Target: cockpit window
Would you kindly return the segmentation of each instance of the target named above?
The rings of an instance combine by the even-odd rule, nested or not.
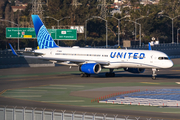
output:
[[[168,60],[170,58],[166,57],[158,57],[159,60]]]

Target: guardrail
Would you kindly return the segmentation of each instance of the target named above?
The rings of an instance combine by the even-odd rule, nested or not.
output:
[[[165,47],[169,48],[167,47],[180,47],[180,44],[173,43],[175,44],[169,43],[165,43],[167,44],[161,44],[150,46],[153,48]],[[144,44],[140,46],[138,45],[133,45],[130,47],[127,48],[130,49],[148,49],[148,44]],[[108,46],[108,48],[113,49],[117,49],[119,46]],[[106,48],[106,46],[94,46],[96,47],[91,47],[94,48]],[[121,46],[119,47],[123,49],[126,47]]]

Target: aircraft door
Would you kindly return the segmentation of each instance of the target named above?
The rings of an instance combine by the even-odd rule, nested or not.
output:
[[[153,63],[154,61],[154,55],[151,55],[150,58],[150,63]]]
[[[54,54],[53,53],[51,48],[50,51],[50,55]]]
[[[153,55],[153,63],[155,64],[159,64],[160,60],[159,62],[158,57]]]

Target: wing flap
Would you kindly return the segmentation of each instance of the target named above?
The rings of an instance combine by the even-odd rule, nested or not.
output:
[[[89,60],[75,59],[71,59],[67,58],[69,59],[65,58],[55,58],[53,59],[49,57],[42,57],[44,58],[39,58],[45,60],[53,61],[53,62],[58,64],[63,62],[67,62],[75,64],[79,64],[92,63],[98,63],[102,65],[108,65],[111,63],[108,61],[102,61],[98,60],[100,61],[96,60]],[[57,62],[54,62],[55,61]]]

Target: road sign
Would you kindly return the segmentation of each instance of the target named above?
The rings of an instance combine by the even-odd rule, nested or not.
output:
[[[77,40],[77,30],[75,29],[57,29],[56,32],[56,38],[54,39],[56,39],[59,40],[57,39],[62,40]]]
[[[82,25],[78,26],[70,26],[70,29],[77,29],[77,33],[84,33],[84,26]]]
[[[17,37],[22,38],[36,38],[36,36],[34,28],[13,28],[7,27],[6,30],[6,38],[19,38]],[[54,40],[77,40],[77,30],[75,29],[47,29],[50,34]]]
[[[18,28],[20,29],[16,28],[7,27],[6,30],[6,38],[19,38],[17,37],[22,38],[36,38],[36,34],[35,33],[34,28]]]

